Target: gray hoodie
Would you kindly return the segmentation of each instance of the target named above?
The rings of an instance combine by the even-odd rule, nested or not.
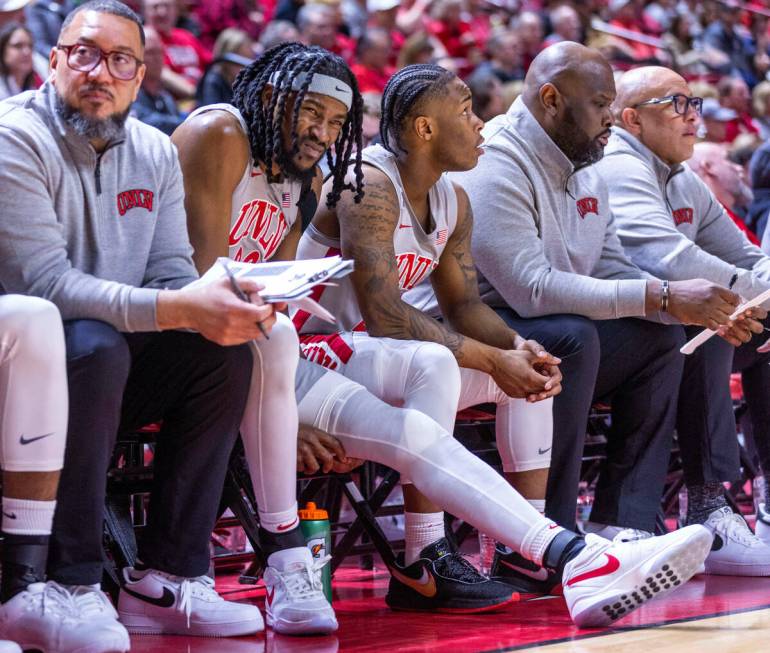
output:
[[[606,186],[593,166],[577,170],[542,128],[519,97],[506,114],[491,119],[482,132],[485,138],[484,153],[476,167],[468,172],[451,174],[450,178],[463,186],[469,196],[474,215],[472,246],[474,259],[480,272],[480,290],[485,301],[494,306],[509,306],[525,318],[560,313],[580,314],[595,319],[606,319],[645,315],[646,275],[628,259],[617,237],[608,203]]]
[[[166,135],[132,118],[127,119],[123,136],[113,142],[98,156],[87,140],[66,127],[54,109],[54,87],[48,81],[37,91],[27,92],[0,103],[0,292],[36,295],[53,301],[65,319],[87,318],[104,321],[123,331],[157,331],[156,302],[159,288],[179,288],[197,277],[187,232],[182,177],[175,149]]]
[[[669,166],[626,130],[615,126],[602,161],[595,166],[601,173],[609,188],[610,205],[617,224],[621,241],[632,260],[641,268],[659,277],[674,280],[704,278],[726,287],[735,279],[732,289],[748,300],[770,287],[770,259],[757,247],[752,245],[731,219],[706,185],[686,164]]]

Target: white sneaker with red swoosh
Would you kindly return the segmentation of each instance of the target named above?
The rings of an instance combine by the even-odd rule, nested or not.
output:
[[[331,633],[338,629],[338,624],[334,610],[324,594],[321,574],[323,567],[330,560],[329,556],[316,561],[308,547],[296,547],[277,551],[271,554],[263,578],[266,588],[265,608],[267,625],[278,633],[303,635]]]
[[[673,590],[683,584],[693,576],[711,550],[712,536],[708,529],[698,525],[686,527],[662,536],[634,541],[610,541],[591,534],[586,535],[586,547],[565,565],[563,576],[564,597],[573,620],[579,627],[598,627],[605,626],[625,616],[651,599]]]

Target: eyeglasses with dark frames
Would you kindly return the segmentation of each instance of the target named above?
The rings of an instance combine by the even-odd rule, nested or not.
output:
[[[673,106],[675,112],[680,115],[686,115],[691,107],[700,116],[702,112],[703,98],[699,97],[689,97],[683,94],[673,94],[673,95],[650,99],[632,106],[632,108],[637,108],[642,106],[670,104]]]
[[[57,48],[67,52],[67,64],[71,69],[81,72],[89,72],[93,70],[100,64],[102,60],[106,61],[109,73],[115,78],[122,81],[129,81],[134,79],[138,72],[139,68],[144,62],[131,54],[123,51],[114,51],[106,52],[95,46],[82,43],[77,43],[70,45],[57,44]]]

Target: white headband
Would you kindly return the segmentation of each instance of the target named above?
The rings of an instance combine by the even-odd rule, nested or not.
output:
[[[353,94],[351,87],[346,83],[334,77],[319,73],[314,73],[306,91],[326,95],[339,101],[345,105],[347,110],[351,110]],[[301,90],[307,77],[307,73],[300,73],[294,79],[292,85],[292,90],[297,91]],[[269,83],[274,86],[278,83],[283,71],[276,71],[270,76]]]

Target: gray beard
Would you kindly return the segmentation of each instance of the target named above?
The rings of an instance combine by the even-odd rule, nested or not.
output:
[[[130,108],[121,113],[116,113],[104,119],[97,119],[86,116],[63,100],[57,92],[55,98],[55,105],[56,111],[66,125],[79,135],[91,140],[101,140],[107,142],[114,140],[122,134],[124,126],[130,112]]]

